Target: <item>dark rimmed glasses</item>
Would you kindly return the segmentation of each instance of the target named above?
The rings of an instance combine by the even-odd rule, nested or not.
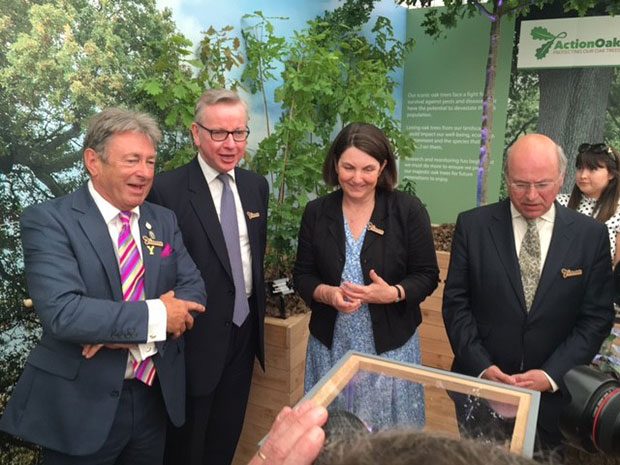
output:
[[[195,124],[209,133],[212,140],[217,142],[221,142],[226,140],[230,134],[232,135],[234,142],[242,142],[246,141],[250,133],[248,126],[244,129],[239,129],[231,131],[220,129],[210,129],[204,126],[195,120]]]

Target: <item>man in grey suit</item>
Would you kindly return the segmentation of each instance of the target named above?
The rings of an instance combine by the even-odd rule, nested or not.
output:
[[[563,182],[566,162],[562,149],[546,136],[532,134],[519,138],[508,151],[505,174],[510,199],[462,213],[458,216],[452,247],[451,260],[444,292],[443,316],[454,355],[453,371],[507,384],[536,390],[542,392],[537,429],[538,447],[543,450],[555,449],[562,442],[558,422],[567,398],[563,375],[574,366],[589,363],[611,328],[613,317],[613,289],[611,268],[609,262],[609,243],[606,227],[583,215],[561,206],[554,200]],[[504,429],[511,432],[514,421],[484,405],[456,403],[459,425],[474,436],[485,430],[494,434]]]
[[[164,208],[144,202],[153,182],[157,143],[162,136],[155,121],[149,115],[118,109],[108,109],[92,118],[84,143],[84,162],[90,176],[88,184],[69,195],[28,208],[22,215],[21,226],[28,289],[43,328],[41,340],[31,353],[0,423],[0,429],[43,446],[43,464],[132,464],[154,465],[162,462],[167,415],[175,425],[183,424],[185,415],[185,375],[183,339],[178,337],[193,325],[192,312],[203,312],[206,298],[203,280],[185,248],[173,213]]]

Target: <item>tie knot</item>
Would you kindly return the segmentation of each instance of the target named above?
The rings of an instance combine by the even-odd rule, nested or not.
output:
[[[527,226],[528,230],[536,229],[537,227],[537,223],[536,219],[529,219],[531,220],[526,220],[527,222]]]
[[[130,224],[130,220],[132,215],[132,211],[122,211],[119,213],[119,217],[123,226],[123,227],[131,225]]]
[[[224,185],[225,187],[229,186],[230,180],[230,175],[227,173],[220,173],[217,177]]]

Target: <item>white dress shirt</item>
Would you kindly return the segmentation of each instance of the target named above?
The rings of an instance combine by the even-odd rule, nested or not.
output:
[[[232,182],[229,183],[235,200],[236,211],[237,217],[243,274],[245,283],[245,292],[248,299],[252,294],[252,261],[250,244],[247,226],[243,209],[236,184],[235,172],[234,169],[226,173],[231,176]],[[218,217],[220,219],[221,200],[223,189],[223,184],[217,177],[220,173],[205,162],[202,155],[198,154],[198,161],[210,191]]]
[[[131,358],[129,355],[125,375],[125,379],[133,378],[134,374],[131,356],[139,362],[157,353],[157,349],[154,342],[166,340],[166,330],[167,316],[164,303],[159,299],[149,299],[145,301],[148,308],[148,318],[147,339],[146,343],[133,345],[129,350]],[[120,210],[111,204],[96,191],[90,179],[88,185],[88,189],[108,228],[109,233],[114,249],[117,260],[119,260],[118,245],[118,238],[122,227],[122,223],[119,217]],[[135,207],[132,212],[130,223],[131,233],[136,244],[141,257],[142,257],[142,251],[140,239],[139,222],[140,211],[139,207]]]

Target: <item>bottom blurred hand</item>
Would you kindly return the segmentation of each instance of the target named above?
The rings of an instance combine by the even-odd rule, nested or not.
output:
[[[317,457],[323,445],[325,438],[325,433],[321,427],[327,420],[327,411],[324,407],[316,406],[309,400],[292,409],[286,406],[278,415],[268,434],[266,441],[248,465],[310,465]]]

